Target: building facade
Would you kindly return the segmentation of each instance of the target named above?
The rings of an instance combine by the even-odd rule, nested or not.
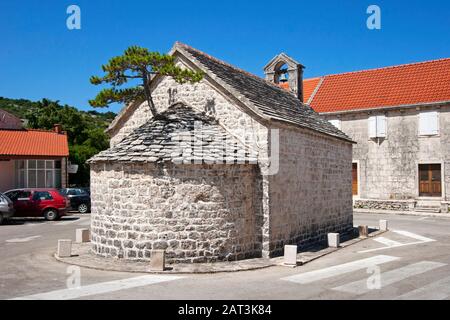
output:
[[[287,63],[294,78],[301,80],[302,66],[283,54],[274,58],[265,69],[269,77],[273,71],[272,79],[265,80],[248,73],[184,44],[176,43],[170,54],[174,55],[179,66],[203,71],[205,76],[198,84],[178,84],[169,77],[155,77],[151,90],[156,107],[163,116],[161,120],[154,119],[147,104],[136,102],[125,107],[107,130],[111,137],[111,147],[88,160],[91,166],[92,233],[93,251],[101,256],[140,260],[149,260],[153,249],[166,249],[169,262],[209,262],[257,257],[271,257],[281,254],[285,244],[309,245],[324,240],[328,232],[347,232],[353,229],[351,183],[351,162],[353,141],[302,103],[302,81],[296,81],[296,91],[287,92],[277,86],[285,70],[280,68]]]
[[[353,167],[352,171],[354,203],[356,208],[413,211],[450,212],[448,207],[450,196],[450,58],[432,61],[328,76],[305,80],[308,104],[357,143],[353,149]]]
[[[67,186],[67,168],[69,152],[67,139],[67,135],[62,131],[60,126],[56,125],[54,131],[23,129],[20,119],[4,111],[0,110],[0,116],[7,114],[0,123],[0,192],[18,188],[59,188]]]

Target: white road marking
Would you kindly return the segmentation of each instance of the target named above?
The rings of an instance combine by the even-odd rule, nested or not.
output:
[[[372,266],[393,261],[400,259],[400,258],[391,256],[383,255],[378,255],[376,256],[347,263],[326,268],[304,273],[280,279],[283,280],[304,284],[305,284],[324,279],[329,278],[343,274],[356,271],[361,269],[365,269]]]
[[[73,219],[73,218],[69,220],[67,219],[65,219],[57,223],[56,225],[61,226],[68,225],[76,223],[81,223],[87,219],[87,217],[79,217],[81,218]]]
[[[407,246],[432,242],[436,241],[436,240],[425,237],[408,231],[400,230],[391,230],[391,231],[404,236],[415,239],[420,241],[416,241],[407,243],[399,243],[394,245],[377,248],[358,251],[358,253],[364,253],[373,252],[381,250],[390,249],[400,247]],[[373,240],[377,241],[375,237]]]
[[[394,232],[401,235],[408,237],[424,242],[432,242],[436,240],[432,239],[419,235],[418,235],[414,233],[402,230],[391,230]]]
[[[137,277],[106,282],[83,286],[76,288],[58,290],[45,293],[36,294],[12,299],[13,300],[64,300],[75,299],[93,295],[101,294],[139,287],[153,284],[181,279],[182,277],[178,276],[158,275],[146,275]]]
[[[396,299],[401,300],[440,300],[447,299],[450,295],[450,277],[445,278],[429,284],[421,288],[419,288],[397,297]]]
[[[35,235],[37,236],[32,236],[23,238],[19,238],[9,239],[5,241],[8,243],[21,243],[28,242],[41,237],[41,235]]]
[[[427,272],[446,265],[447,264],[425,261],[419,262],[386,272],[381,273],[380,277],[381,283],[381,287],[380,289],[387,286],[413,276]],[[331,289],[338,291],[354,294],[363,294],[375,289],[369,289],[367,283],[367,279],[363,279],[358,281],[353,282]]]
[[[416,241],[418,242],[414,242],[402,244],[397,245],[388,247],[384,247],[371,249],[366,250],[358,251],[358,253],[366,253],[378,251],[387,249],[391,249],[401,247],[426,243],[422,241]]]
[[[379,236],[381,237],[374,238],[373,240],[385,245],[389,247],[401,245],[401,243],[384,237]]]

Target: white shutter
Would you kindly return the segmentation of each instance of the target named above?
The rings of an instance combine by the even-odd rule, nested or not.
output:
[[[378,137],[386,137],[386,116],[382,115],[383,116],[377,116],[376,118],[377,136]]]
[[[341,130],[341,120],[337,119],[332,119],[334,120],[330,120],[328,121],[338,129]]]
[[[369,138],[376,138],[377,135],[376,116],[370,116],[368,120],[368,132]]]
[[[419,135],[436,135],[439,133],[438,114],[435,110],[431,112],[421,112],[419,115]]]

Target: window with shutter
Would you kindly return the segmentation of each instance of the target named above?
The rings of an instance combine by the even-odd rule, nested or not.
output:
[[[368,122],[368,128],[369,138],[386,137],[386,132],[387,128],[386,121],[386,116],[382,115],[383,116],[373,116],[369,117]]]
[[[439,129],[438,112],[434,111],[430,111],[432,112],[421,112],[419,115],[419,135],[435,135],[439,134]]]
[[[370,116],[368,120],[368,130],[369,138],[376,138],[377,131],[376,126],[376,116]]]
[[[383,116],[378,116],[376,117],[377,133],[377,137],[386,137],[386,118],[383,114]]]
[[[337,119],[332,119],[334,120],[330,120],[328,121],[338,129],[341,130],[341,120]]]

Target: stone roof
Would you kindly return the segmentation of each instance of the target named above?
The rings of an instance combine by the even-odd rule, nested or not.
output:
[[[246,146],[228,132],[213,118],[202,112],[196,111],[189,107],[182,104],[177,104],[170,107],[157,118],[150,119],[147,123],[132,131],[124,140],[112,147],[96,155],[86,162],[91,163],[105,161],[132,162],[148,162],[199,163],[213,164],[230,163],[257,163],[257,152]]]
[[[311,129],[331,136],[350,141],[352,141],[348,136],[324,119],[310,107],[302,102],[292,94],[272,83],[254,75],[230,65],[187,45],[177,42],[175,47],[184,51],[196,61],[200,64],[202,69],[215,80],[220,80],[226,87],[230,88],[232,92],[240,100],[245,103],[251,104],[257,112],[265,118],[278,120],[302,127]]]

